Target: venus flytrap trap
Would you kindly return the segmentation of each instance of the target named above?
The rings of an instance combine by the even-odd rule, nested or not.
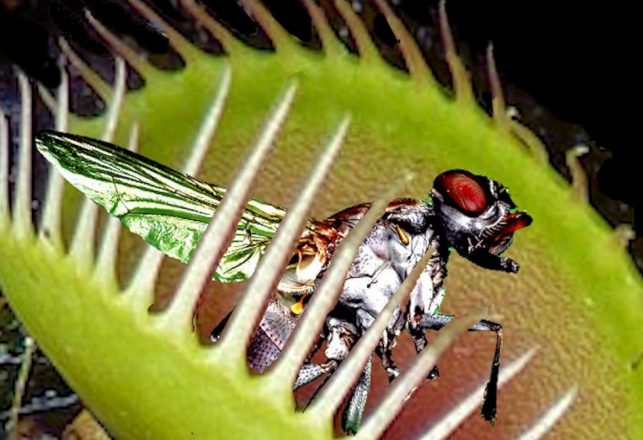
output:
[[[248,350],[249,366],[261,372],[279,358],[276,375],[296,389],[326,374],[332,374],[364,331],[368,329],[409,275],[414,274],[405,290],[411,301],[403,313],[397,304],[376,350],[391,381],[401,373],[392,358],[392,351],[404,326],[409,332],[419,354],[427,345],[425,330],[440,330],[454,318],[438,312],[445,295],[443,283],[450,248],[481,267],[511,273],[518,273],[519,263],[501,254],[509,247],[515,232],[531,224],[531,216],[517,208],[503,184],[464,170],[447,170],[435,178],[428,202],[401,197],[383,205],[400,189],[393,186],[374,205],[362,204],[347,208],[322,221],[312,220],[300,225],[334,159],[348,128],[348,119],[343,120],[318,162],[291,213],[257,200],[248,200],[248,193],[293,102],[296,88],[292,84],[287,89],[229,190],[205,183],[105,142],[57,132],[42,132],[35,137],[38,150],[78,189],[137,234],[164,253],[183,261],[198,261],[187,269],[169,308],[159,315],[169,330],[186,329],[188,338],[201,290],[208,283],[213,266],[215,279],[226,283],[247,280],[259,269],[259,275],[248,285],[246,297],[232,315],[229,331],[225,329],[228,317],[213,332],[216,341],[223,335],[220,351],[228,358],[245,358],[246,345],[267,300],[271,299]],[[484,419],[494,423],[503,326],[484,318],[470,327],[470,331],[495,331],[497,342],[481,413]],[[344,430],[354,433],[358,430],[370,388],[365,386],[353,392],[344,417]],[[307,361],[319,348],[322,337],[327,343],[323,365]],[[297,327],[296,322],[314,291],[316,295],[310,302],[314,318],[307,313]],[[108,222],[106,241],[118,236],[118,225]],[[370,380],[370,366],[359,382]],[[116,248],[107,242],[106,251],[115,254]],[[90,219],[97,217],[84,206],[83,210]],[[439,372],[435,366],[428,378],[436,378]],[[294,256],[290,249],[297,238]],[[310,345],[317,347],[308,355]],[[262,256],[264,264],[257,268]]]
[[[140,239],[119,232],[120,224],[111,220],[96,233],[96,206],[66,187],[55,172],[48,179],[43,220],[35,227],[31,221],[31,86],[19,75],[23,108],[17,178],[11,214],[8,208],[8,138],[3,116],[0,120],[0,286],[20,319],[78,394],[116,438],[271,438],[330,437],[333,415],[366,364],[388,320],[376,319],[306,412],[293,412],[292,383],[328,310],[309,302],[299,326],[308,330],[295,332],[279,363],[258,378],[247,372],[244,347],[262,305],[282,270],[283,256],[306,216],[304,202],[329,172],[315,200],[313,215],[320,217],[378,194],[398,175],[410,170],[417,176],[402,192],[425,196],[432,179],[445,169],[462,168],[493,177],[506,184],[537,221],[510,252],[524,265],[518,278],[478,271],[454,258],[444,310],[459,312],[485,307],[502,314],[508,341],[498,378],[500,415],[495,428],[480,428],[475,416],[487,381],[461,367],[466,362],[488,365],[488,351],[471,346],[479,355],[446,369],[430,401],[441,403],[435,412],[423,407],[431,404],[417,392],[406,405],[422,407],[423,423],[393,423],[389,435],[425,433],[426,438],[446,438],[457,428],[460,436],[538,438],[553,429],[557,437],[641,436],[642,375],[629,367],[640,349],[631,335],[640,334],[642,290],[640,277],[603,221],[576,194],[585,190],[577,168],[574,192],[548,166],[544,149],[532,133],[508,117],[490,50],[489,67],[494,112],[491,120],[476,105],[466,70],[457,56],[442,4],[440,14],[447,61],[453,75],[455,99],[448,98],[434,80],[417,47],[385,2],[377,2],[399,41],[410,75],[401,74],[384,63],[359,18],[343,0],[334,3],[358,45],[359,57],[348,54],[333,34],[320,7],[312,0],[303,0],[323,44],[323,54],[300,48],[259,2],[243,0],[243,6],[270,38],[276,51],[268,54],[244,46],[198,4],[190,0],[180,2],[223,46],[228,56],[216,57],[201,53],[141,1],[129,2],[166,34],[187,65],[181,72],[159,72],[89,15],[88,20],[119,57],[115,85],[106,84],[64,41],[59,42],[67,58],[62,70],[74,67],[108,105],[106,115],[84,121],[69,113],[66,75],[55,98],[39,90],[56,117],[56,129],[137,147],[143,155],[203,180],[221,183],[238,195],[222,202],[227,205],[188,266],[168,308],[157,315],[148,313],[156,285],[168,282],[161,268],[162,254],[152,248],[117,254],[117,236],[128,251]],[[275,258],[262,264],[220,340],[212,348],[199,347],[192,332],[192,314],[198,298],[238,221],[233,214],[244,204],[259,165],[264,166],[251,195],[296,212],[281,238],[268,246]],[[435,362],[435,354],[459,332],[441,332],[412,367],[393,383],[390,395],[366,417],[357,437],[383,435],[407,394],[422,381]],[[341,154],[314,168],[307,185],[301,185],[316,159],[313,152],[323,139],[343,145]],[[124,94],[124,62],[146,80],[145,88]],[[255,135],[258,158],[252,168],[237,167]],[[343,258],[351,262],[359,240],[355,239]],[[287,202],[300,186],[302,197],[294,205]],[[276,147],[267,162],[260,157],[276,142]],[[459,389],[463,399],[448,398]],[[395,301],[381,313],[393,313]]]

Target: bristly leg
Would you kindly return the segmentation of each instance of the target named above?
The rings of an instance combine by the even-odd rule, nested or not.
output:
[[[386,340],[382,340],[378,345],[375,352],[381,359],[382,366],[386,370],[389,382],[391,382],[399,376],[400,372],[399,368],[393,360],[392,357],[392,344]],[[389,337],[388,339],[393,339]]]
[[[359,379],[343,412],[342,419],[342,428],[344,432],[351,435],[355,435],[360,427],[365,409],[370,389],[372,365],[372,361],[370,357]]]
[[[468,331],[492,331],[496,333],[496,343],[492,365],[489,380],[485,388],[484,397],[481,414],[484,419],[494,424],[497,411],[497,393],[500,364],[500,358],[502,347],[502,325],[488,320],[482,320],[470,327]],[[449,315],[435,314],[437,315],[423,316],[421,325],[425,329],[439,330],[453,320],[454,316]]]
[[[307,363],[302,366],[300,370],[293,386],[293,390],[297,390],[299,388],[312,382],[325,374],[331,375],[330,374],[337,369],[338,364],[336,361],[332,360],[323,364]]]
[[[482,321],[496,327],[494,330],[496,333],[496,344],[492,366],[489,380],[485,389],[484,398],[481,413],[482,417],[493,424],[495,423],[497,408],[497,401],[498,379],[500,364],[500,357],[502,345],[502,330],[500,325],[498,324],[487,321]]]
[[[428,345],[428,342],[424,331],[425,329],[421,327],[413,327],[409,325],[407,319],[407,329],[414,342],[415,349],[418,354]],[[426,380],[431,380],[439,378],[440,375],[438,366],[436,364],[432,369],[427,376]]]

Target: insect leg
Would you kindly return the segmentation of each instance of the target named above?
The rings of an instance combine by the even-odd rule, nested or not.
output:
[[[383,338],[378,345],[375,352],[380,357],[383,368],[386,370],[388,377],[389,382],[393,381],[393,380],[399,376],[400,372],[399,368],[396,364],[392,357],[392,349],[391,345],[386,342]]]
[[[371,379],[372,362],[370,357],[359,379],[343,412],[342,419],[342,428],[346,433],[354,435],[360,427],[370,389]]]
[[[407,329],[414,342],[416,353],[420,353],[428,344],[424,328],[420,326],[410,326],[407,318]],[[425,379],[430,380],[436,379],[440,376],[439,369],[436,364],[429,373]]]
[[[489,269],[511,273],[518,273],[520,266],[516,261],[508,257],[496,255],[485,252],[474,252],[466,257],[481,267]]]
[[[302,366],[299,372],[292,390],[296,390],[301,387],[312,382],[323,375],[329,373],[331,373],[337,368],[338,364],[334,359],[328,362],[323,364],[307,363]]]
[[[303,366],[304,374],[308,373],[315,374],[315,377],[310,379],[307,383],[315,379],[324,373],[328,373],[325,379],[317,388],[310,399],[306,407],[310,404],[338,366],[345,358],[348,354],[358,336],[358,329],[351,321],[345,317],[335,316],[331,313],[326,320],[325,329],[327,344],[324,354],[328,361],[327,363],[321,365],[321,368]],[[302,377],[302,382],[307,378]]]
[[[497,387],[500,364],[500,357],[502,346],[502,325],[488,320],[481,320],[468,329],[471,331],[492,331],[496,333],[496,344],[491,369],[490,377],[485,389],[484,399],[481,411],[482,418],[494,424],[497,410],[496,406],[497,394]],[[454,317],[450,315],[434,314],[436,315],[424,316],[422,319],[422,327],[428,329],[439,330],[449,323]]]
[[[306,359],[299,372],[294,385],[293,386],[293,391],[315,380],[325,374],[334,372],[333,371],[337,368],[338,364],[335,360],[331,360],[323,364],[312,363],[311,361],[314,356],[321,347],[324,341],[327,337],[326,330],[320,334],[310,353]]]
[[[311,353],[302,367],[295,382],[294,390],[313,381],[322,375],[332,373],[347,355],[357,337],[357,328],[346,319],[335,316],[332,314],[326,319],[324,331],[317,341]],[[324,340],[328,341],[324,352],[327,362],[320,364],[310,362],[315,353],[321,346]]]
[[[370,327],[379,313],[385,308],[388,302],[400,285],[399,275],[389,262],[387,261],[378,266],[372,275],[350,278],[346,280],[340,301],[351,307],[356,312],[356,323],[361,333]],[[393,361],[391,353],[400,329],[398,325],[400,318],[399,307],[389,322],[376,349],[376,353],[381,359],[383,367],[386,371],[390,382],[399,375],[399,369]]]
[[[393,381],[400,373],[399,367],[396,364],[392,357],[392,350],[396,342],[395,324],[390,324],[384,332],[375,350],[375,352],[381,359],[382,366],[387,373],[389,382]],[[364,330],[368,329],[374,321],[373,316],[364,310],[358,310],[356,313],[357,320],[361,329]],[[392,322],[397,323],[399,316],[399,312],[394,316],[392,318]]]
[[[330,316],[326,319],[327,337],[327,345],[324,354],[327,359],[341,362],[348,354],[358,336],[358,329],[353,323],[341,318]]]
[[[427,345],[428,343],[422,323],[422,317],[433,315],[440,305],[445,295],[445,290],[441,283],[443,278],[434,279],[434,272],[437,265],[445,264],[439,258],[430,260],[420,276],[413,290],[410,295],[410,299],[405,314],[406,329],[407,329],[414,342],[416,353],[420,353]],[[434,379],[439,377],[439,370],[436,364],[429,373],[426,378],[428,380]]]

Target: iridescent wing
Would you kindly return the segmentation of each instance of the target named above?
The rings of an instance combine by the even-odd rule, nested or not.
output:
[[[63,175],[71,184],[122,222],[129,230],[138,235],[165,254],[185,262],[189,261],[215,211],[221,202],[226,189],[205,183],[134,153],[98,140],[57,132],[42,132],[35,137],[37,148]],[[285,213],[283,209],[252,199],[246,205],[233,240],[215,273],[215,279],[222,282],[232,282],[244,280],[251,276]]]

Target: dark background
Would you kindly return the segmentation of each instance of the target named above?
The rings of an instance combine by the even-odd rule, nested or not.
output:
[[[521,119],[547,144],[552,165],[566,178],[571,178],[565,162],[565,151],[578,143],[590,144],[591,152],[580,160],[590,177],[590,201],[611,224],[634,223],[637,236],[628,246],[639,268],[643,272],[643,174],[637,153],[641,151],[640,112],[636,107],[641,97],[639,62],[641,18],[628,3],[584,2],[536,1],[448,0],[447,9],[460,53],[472,72],[478,100],[486,109],[491,108],[484,59],[487,45],[493,41],[496,60],[508,102],[519,110]],[[113,61],[107,49],[86,22],[83,10],[89,9],[103,24],[148,55],[154,64],[163,69],[180,69],[183,61],[169,49],[168,42],[121,0],[0,0],[0,106],[10,115],[15,138],[19,111],[19,96],[12,65],[18,65],[34,80],[50,88],[56,87],[59,81],[56,38],[62,35],[98,71],[111,81]],[[388,0],[415,37],[439,80],[448,88],[450,81],[437,26],[438,2],[434,0]],[[264,50],[272,50],[269,40],[234,0],[201,0],[215,17],[247,43]],[[277,19],[305,45],[314,49],[321,47],[308,16],[298,0],[263,0]],[[349,2],[362,17],[384,57],[401,70],[404,66],[395,39],[384,18],[370,1],[354,0]],[[209,52],[223,55],[221,47],[182,13],[177,0],[157,0],[150,3],[173,25],[198,46]],[[54,374],[43,357],[38,354],[27,397],[37,396],[54,387],[61,396],[70,393]],[[77,78],[72,83],[71,111],[87,115],[101,112],[105,105]],[[0,343],[17,356],[21,352],[22,331],[16,323],[0,315]],[[336,32],[352,51],[354,46],[331,0],[321,0],[322,5]],[[48,416],[47,425],[64,424],[79,408],[75,406]],[[51,126],[51,118],[42,106],[36,106],[35,129]],[[133,88],[145,86],[131,70],[128,74],[128,87]],[[0,392],[0,419],[9,399]],[[9,374],[13,378],[19,360],[16,356]],[[4,422],[0,420],[0,436]]]

